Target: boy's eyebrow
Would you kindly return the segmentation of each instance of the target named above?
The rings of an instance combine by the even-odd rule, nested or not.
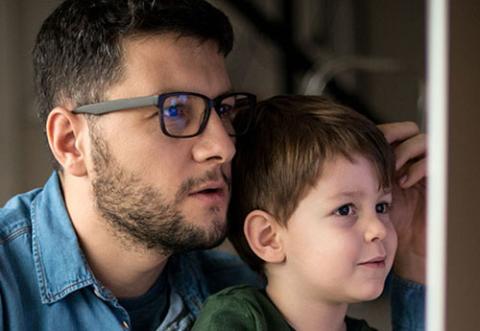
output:
[[[365,196],[366,192],[358,190],[353,190],[355,191],[344,191],[338,192],[338,193],[328,197],[330,199],[336,199],[345,197],[350,198],[361,198]],[[383,197],[391,194],[393,192],[390,190],[386,190],[384,189],[378,192],[378,197]]]
[[[350,198],[361,197],[365,196],[365,192],[356,190],[358,191],[343,191],[333,195],[328,198],[330,199],[334,199],[342,197],[348,197]]]

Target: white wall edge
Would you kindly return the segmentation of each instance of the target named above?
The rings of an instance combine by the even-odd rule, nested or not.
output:
[[[446,260],[447,198],[448,158],[448,41],[448,0],[428,0],[427,7],[427,47],[427,108],[428,156],[427,171],[428,175],[427,204],[427,265],[426,330],[431,331],[444,331],[446,326]]]

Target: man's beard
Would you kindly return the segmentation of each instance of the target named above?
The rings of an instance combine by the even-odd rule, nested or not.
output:
[[[92,143],[92,155],[95,177],[92,182],[92,187],[97,209],[123,244],[128,247],[155,250],[161,254],[166,255],[198,249],[205,249],[217,246],[226,238],[226,224],[225,215],[220,215],[218,207],[212,207],[210,211],[211,219],[200,220],[209,227],[205,229],[188,221],[178,207],[193,187],[210,180],[218,180],[219,175],[214,172],[207,173],[201,178],[189,178],[183,182],[172,202],[168,202],[162,195],[161,191],[153,186],[142,183],[140,176],[130,172],[121,167],[110,151],[107,143],[96,131],[96,123],[90,126],[90,136]],[[223,180],[228,183],[227,177],[222,173]]]

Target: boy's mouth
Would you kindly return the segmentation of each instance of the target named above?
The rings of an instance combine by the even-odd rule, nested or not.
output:
[[[373,268],[381,268],[385,267],[385,262],[386,256],[378,256],[363,262],[361,262],[357,265]]]

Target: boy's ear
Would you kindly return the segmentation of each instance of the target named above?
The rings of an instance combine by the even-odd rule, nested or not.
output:
[[[49,145],[52,152],[57,161],[62,167],[64,171],[75,176],[83,176],[87,174],[87,168],[85,162],[85,153],[84,138],[86,133],[88,133],[86,122],[83,116],[77,116],[65,108],[61,107],[55,107],[49,114],[46,124],[46,133]]]
[[[246,218],[244,224],[244,233],[250,247],[257,256],[268,263],[282,263],[285,259],[285,254],[279,231],[281,226],[277,221],[274,216],[266,212],[259,210],[254,210],[249,213]]]

